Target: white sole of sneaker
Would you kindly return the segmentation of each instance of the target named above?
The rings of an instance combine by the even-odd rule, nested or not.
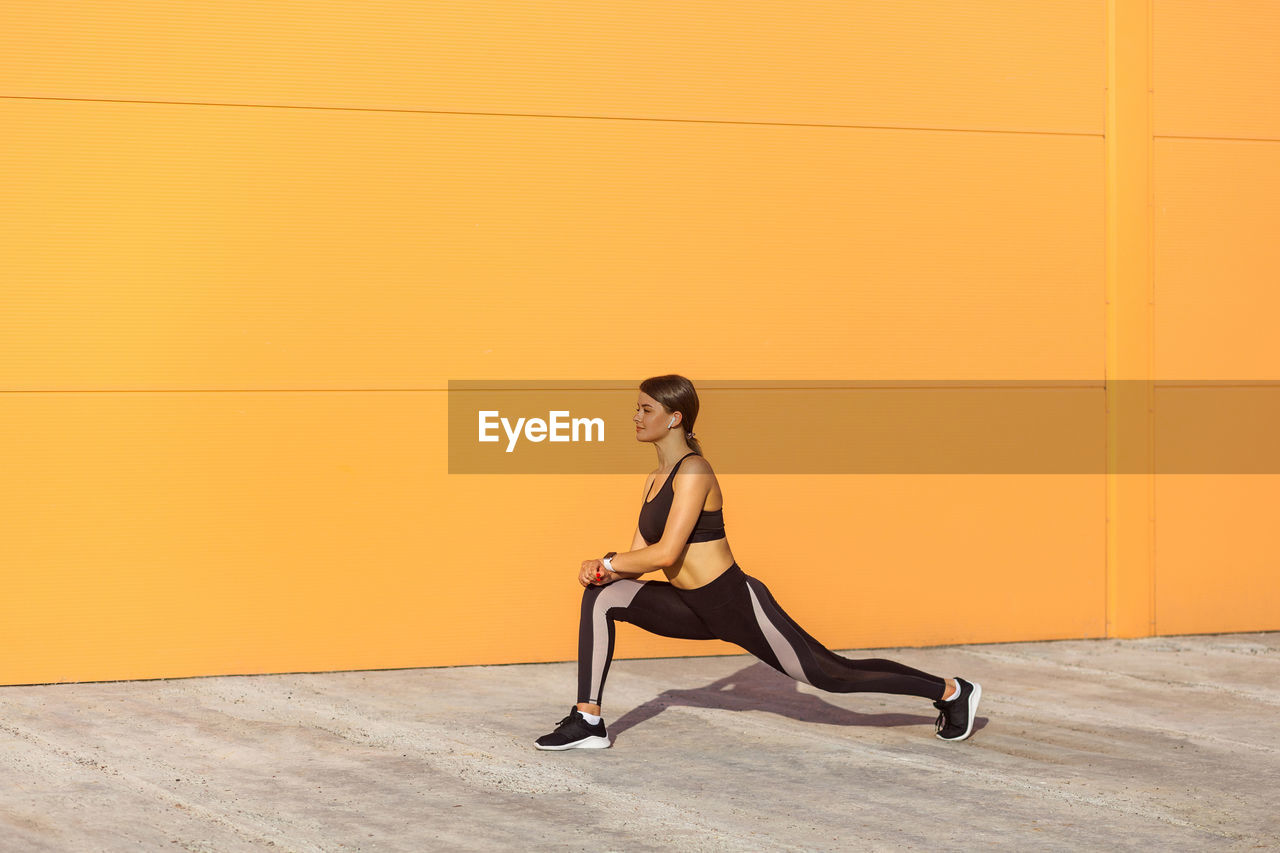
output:
[[[551,751],[560,751],[577,748],[598,749],[611,748],[611,741],[606,737],[590,736],[581,740],[561,746],[544,746],[535,743],[535,747],[540,750]]]
[[[970,682],[973,686],[973,690],[968,699],[968,725],[963,735],[953,738],[942,738],[940,734],[936,735],[939,739],[951,741],[959,741],[967,739],[971,736],[976,718],[976,714],[982,691],[980,684],[974,682]]]

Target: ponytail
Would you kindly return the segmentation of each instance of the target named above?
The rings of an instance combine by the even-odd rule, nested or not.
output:
[[[672,374],[648,378],[639,384],[640,390],[660,403],[668,413],[680,412],[682,416],[682,425],[685,430],[686,442],[692,451],[703,456],[701,442],[695,438],[694,426],[699,410],[699,401],[692,382],[683,376]]]

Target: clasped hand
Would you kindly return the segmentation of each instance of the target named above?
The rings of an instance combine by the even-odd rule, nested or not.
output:
[[[603,562],[599,559],[590,559],[582,562],[578,579],[580,584],[585,588],[594,585],[604,585],[620,578],[617,574],[604,568]]]

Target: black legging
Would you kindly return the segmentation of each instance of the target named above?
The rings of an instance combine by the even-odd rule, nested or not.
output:
[[[763,583],[745,574],[736,563],[708,585],[690,590],[680,589],[664,581],[619,580],[603,586],[588,587],[583,594],[579,642],[579,675],[578,702],[599,705],[613,654],[616,620],[628,622],[657,635],[687,639],[720,639],[740,646],[780,672],[826,691],[839,693],[868,692],[914,695],[938,701],[945,691],[945,679],[892,661],[881,659],[852,660],[833,653],[798,626],[777,604]]]

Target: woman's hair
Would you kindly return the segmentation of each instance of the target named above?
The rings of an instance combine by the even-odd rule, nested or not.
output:
[[[660,403],[669,414],[679,411],[682,415],[681,425],[684,429],[687,443],[694,452],[702,455],[701,443],[693,436],[695,422],[699,411],[699,402],[697,394],[691,381],[683,376],[672,374],[648,378],[640,383],[639,389]]]

